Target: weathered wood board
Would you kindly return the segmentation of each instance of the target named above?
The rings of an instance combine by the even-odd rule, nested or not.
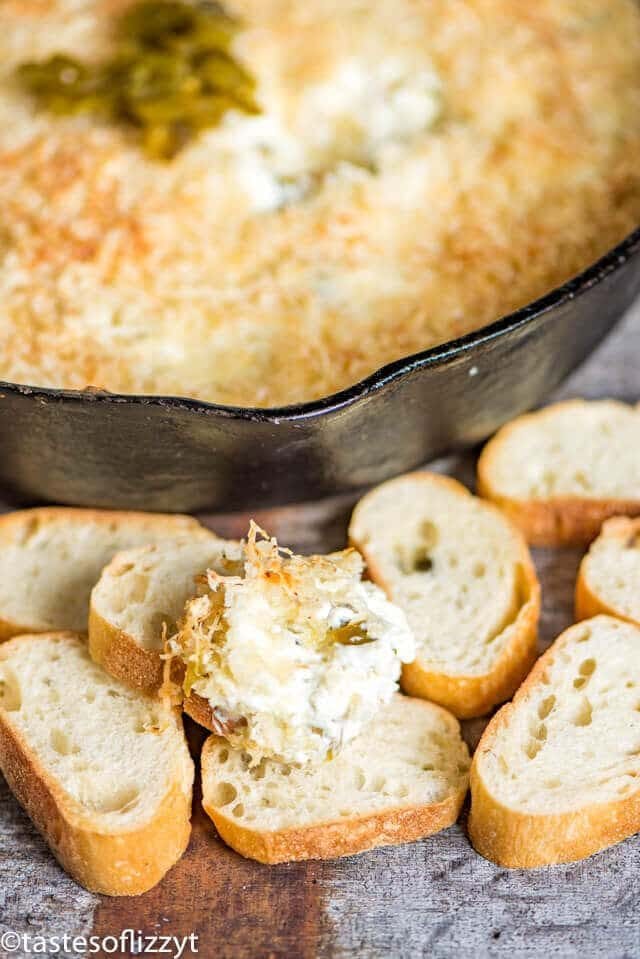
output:
[[[487,863],[472,851],[462,823],[426,841],[332,862],[265,867],[242,859],[221,844],[195,798],[193,838],[186,856],[156,889],[137,899],[109,899],[84,892],[62,872],[0,780],[0,928],[52,935],[60,933],[114,935],[129,927],[149,934],[198,935],[198,955],[213,959],[256,959],[260,957],[457,957],[606,957],[612,959],[640,956],[640,836],[579,864],[529,872],[510,872]],[[568,382],[558,395],[612,396],[633,401],[640,398],[640,308],[639,304],[597,353]],[[318,505],[256,514],[256,519],[279,535],[282,541],[305,551],[341,546],[352,501],[342,499]],[[541,648],[571,621],[573,585],[580,556],[576,551],[538,551],[535,557],[543,585],[544,608],[541,635]],[[435,465],[468,482],[473,480],[473,456],[468,454]],[[220,534],[239,535],[246,529],[247,516],[206,517]],[[474,746],[484,722],[465,723],[465,735]],[[196,752],[202,734],[193,726],[189,732]],[[23,956],[29,952],[0,950],[0,956]]]

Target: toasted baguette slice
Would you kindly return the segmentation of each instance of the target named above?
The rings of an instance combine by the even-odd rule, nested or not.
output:
[[[605,519],[618,514],[640,515],[640,407],[609,400],[593,401],[573,400],[550,406],[540,411],[519,417],[501,429],[485,447],[478,462],[478,493],[497,503],[520,527],[531,544],[539,546],[584,545],[595,539]]]
[[[132,895],[142,893],[156,884],[183,853],[189,840],[193,768],[179,716],[160,702],[132,691],[110,678],[90,660],[84,639],[69,632],[17,637],[0,647],[0,766],[12,791],[31,817],[65,870],[87,889],[109,895]]]
[[[615,517],[605,522],[600,535],[592,544],[580,567],[576,588],[575,604],[576,620],[585,619],[602,613],[612,615],[640,626],[640,518]]]
[[[196,577],[209,569],[227,573],[235,571],[234,559],[240,556],[239,543],[219,539],[211,533],[202,530],[167,542],[119,552],[105,568],[91,594],[89,621],[89,647],[92,658],[111,674],[132,686],[150,691],[159,687],[163,678],[163,628],[165,623],[168,636],[175,631],[186,602],[197,593]]]
[[[223,840],[242,855],[266,863],[345,856],[379,846],[410,842],[442,830],[455,822],[467,790],[469,755],[456,720],[440,707],[397,694],[370,725],[332,760],[304,767],[283,766],[271,759],[251,768],[244,753],[231,748],[226,740],[213,735],[206,741],[202,755],[203,804]]]
[[[541,658],[511,703],[502,708],[490,722],[475,753],[471,777],[472,800],[469,829],[473,844],[480,854],[503,866],[527,868],[582,859],[640,830],[640,628],[609,617],[599,616],[567,629]]]
[[[186,516],[64,508],[40,508],[9,513],[0,517],[0,641],[21,633],[33,633],[61,630],[87,631],[90,592],[107,562],[120,550],[149,543],[166,541],[187,533],[193,535],[204,534],[204,528],[194,519]]]
[[[349,528],[350,541],[364,554],[370,575],[405,612],[418,644],[416,660],[402,668],[402,688],[411,695],[423,697],[443,705],[461,719],[482,715],[497,703],[509,699],[534,662],[541,592],[530,556],[521,534],[496,508],[472,496],[466,488],[451,478],[420,471],[390,481],[369,492],[356,507]]]

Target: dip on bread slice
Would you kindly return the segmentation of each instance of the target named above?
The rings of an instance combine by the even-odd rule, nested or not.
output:
[[[189,602],[179,632],[171,639],[170,650],[185,666],[185,710],[199,722],[243,748],[255,763],[266,757],[299,764],[325,759],[354,737],[396,690],[402,663],[414,658],[414,641],[403,612],[388,601],[379,587],[362,579],[364,563],[355,549],[324,556],[301,557],[282,549],[253,524],[244,548],[244,576],[224,576],[210,569],[204,594]]]

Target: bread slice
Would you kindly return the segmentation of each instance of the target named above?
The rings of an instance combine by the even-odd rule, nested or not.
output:
[[[519,417],[501,429],[485,447],[478,462],[478,493],[499,505],[520,527],[531,544],[539,546],[584,545],[595,539],[605,519],[615,515],[640,515],[640,407],[609,400],[595,401],[572,400],[547,407],[540,411]]]
[[[86,632],[90,592],[102,569],[117,551],[149,543],[171,540],[178,535],[204,533],[204,528],[194,519],[187,516],[65,508],[40,508],[9,513],[0,517],[0,641],[22,633],[35,633],[56,630],[71,630]]]
[[[461,718],[479,716],[510,697],[534,663],[540,602],[540,589],[528,549],[519,531],[494,507],[471,495],[466,488],[453,479],[426,472],[415,472],[384,483],[367,494],[355,508],[349,528],[350,541],[364,554],[370,575],[405,612],[417,642],[416,661],[403,667],[401,686],[405,692],[437,702]]]
[[[234,559],[239,557],[239,543],[219,539],[204,529],[165,542],[119,552],[104,569],[91,594],[89,621],[89,647],[92,658],[111,674],[132,686],[150,691],[159,687],[163,678],[163,629],[166,624],[166,636],[174,633],[187,601],[197,593],[196,578],[211,567],[220,573],[235,571]]]
[[[90,660],[84,639],[69,632],[16,637],[0,647],[0,766],[12,791],[31,817],[64,868],[87,889],[109,895],[140,894],[155,885],[184,852],[189,839],[193,769],[179,716],[159,701],[140,695],[110,678]]]
[[[331,761],[300,767],[284,766],[272,760],[263,760],[259,765],[251,767],[245,754],[230,747],[227,741],[212,734],[206,742],[202,754],[203,805],[223,840],[242,855],[266,863],[345,856],[379,846],[404,843],[428,836],[451,825],[457,819],[467,788],[469,757],[456,720],[440,707],[397,694],[368,726]]]
[[[609,617],[599,616],[569,628],[540,659],[510,705],[506,705],[492,719],[480,741],[472,764],[471,783],[472,800],[469,827],[472,842],[479,853],[502,866],[527,868],[582,859],[640,830],[640,628]]]
[[[614,616],[640,626],[640,518],[616,517],[605,522],[600,535],[592,544],[581,564],[576,586],[575,605],[576,620],[586,619],[601,613]]]

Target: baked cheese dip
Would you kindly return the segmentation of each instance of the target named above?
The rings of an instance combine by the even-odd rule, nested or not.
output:
[[[195,693],[210,703],[216,731],[247,752],[254,764],[266,757],[297,765],[329,758],[359,733],[396,691],[402,663],[413,660],[416,646],[403,612],[388,600],[378,586],[362,580],[364,561],[353,548],[326,556],[302,557],[288,553],[253,524],[244,548],[244,575],[226,577],[210,570],[204,594],[189,602],[179,633],[170,640],[170,652],[181,659],[186,667],[184,693]]]
[[[354,383],[386,363],[478,328],[539,296],[592,262],[640,222],[640,9],[632,0],[229,0],[223,11],[212,3],[146,4],[125,0],[2,0],[0,7],[0,379],[41,386],[179,395],[244,406],[277,406],[319,398]],[[185,8],[193,10],[201,48],[189,47],[193,31],[181,24]]]

